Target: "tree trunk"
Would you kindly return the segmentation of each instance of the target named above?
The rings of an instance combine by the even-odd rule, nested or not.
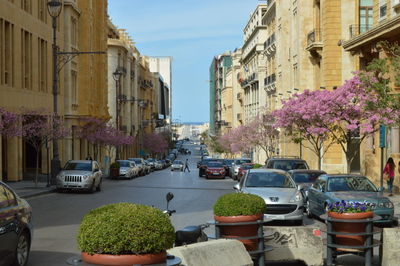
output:
[[[318,170],[321,170],[322,166],[322,161],[321,163],[322,160],[321,151],[319,151],[318,158]]]

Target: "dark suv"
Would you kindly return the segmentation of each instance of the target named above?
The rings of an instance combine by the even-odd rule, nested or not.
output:
[[[274,169],[278,169],[282,170],[287,171],[298,169],[309,169],[309,167],[306,161],[298,157],[273,157],[266,160],[264,169],[265,168]]]

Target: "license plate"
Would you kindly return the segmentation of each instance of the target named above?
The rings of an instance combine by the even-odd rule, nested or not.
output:
[[[281,215],[265,215],[266,218],[274,220],[285,220],[285,216]]]
[[[213,175],[219,175],[219,173],[213,173]]]

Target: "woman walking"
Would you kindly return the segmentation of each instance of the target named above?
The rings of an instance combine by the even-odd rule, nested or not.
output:
[[[389,157],[383,171],[383,175],[387,182],[387,184],[389,195],[387,196],[393,196],[392,192],[393,188],[393,184],[395,172],[395,166],[396,168],[394,161],[392,157]]]

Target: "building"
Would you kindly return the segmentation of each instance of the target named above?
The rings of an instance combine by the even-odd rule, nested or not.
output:
[[[34,110],[43,110],[49,114],[53,113],[52,70],[52,45],[53,41],[52,20],[47,10],[47,1],[17,1],[0,1],[0,106],[11,112],[19,112],[22,107]],[[108,118],[107,105],[107,57],[103,54],[94,54],[77,56],[67,55],[59,55],[59,89],[57,97],[57,112],[64,120],[66,125],[71,131],[71,135],[59,142],[60,158],[62,166],[68,159],[80,159],[86,157],[88,153],[94,154],[94,148],[85,141],[80,139],[76,135],[76,128],[81,122],[83,118],[89,117]],[[83,52],[90,51],[107,52],[107,0],[95,4],[90,1],[71,1],[64,1],[62,9],[57,21],[57,43],[60,51],[67,52]],[[2,177],[10,181],[17,181],[29,176],[39,160],[39,173],[48,173],[52,152],[51,144],[39,151],[38,157],[34,148],[20,138],[5,139],[3,136],[0,147],[1,161],[0,168]],[[99,158],[102,158],[100,150]]]
[[[365,0],[361,1],[353,1],[350,12],[345,30],[346,34],[340,43],[344,53],[350,55],[353,61],[354,70],[364,70],[368,64],[375,58],[384,58],[388,56],[378,47],[379,40],[387,40],[390,44],[399,41],[400,27],[400,1],[396,0]],[[381,151],[379,145],[379,132],[364,141],[360,148],[360,157],[358,161],[360,165],[361,172],[374,180],[377,185],[379,183],[382,170],[381,159]],[[383,157],[382,159],[385,163],[388,157],[393,157],[396,164],[400,159],[400,135],[398,126],[386,129],[386,145],[383,149]],[[394,88],[395,93],[399,93],[399,86],[393,83],[389,85]],[[396,176],[395,186],[398,191],[400,184]]]
[[[232,66],[232,61],[231,52],[226,52],[213,58],[209,71],[210,75],[210,129],[210,135],[220,135],[223,126],[227,126],[227,122],[222,119],[222,108],[223,110],[222,101],[222,91],[226,86],[226,81],[228,69]]]
[[[108,24],[109,29],[108,36],[108,111],[111,117],[109,122],[114,126],[126,134],[135,138],[135,144],[131,146],[122,148],[119,152],[119,158],[125,158],[134,157],[138,152],[138,132],[140,119],[139,115],[139,105],[137,72],[139,60],[139,54],[131,39],[125,31],[116,28],[109,19]],[[119,78],[113,73],[123,73]],[[110,157],[115,158],[114,154]]]

